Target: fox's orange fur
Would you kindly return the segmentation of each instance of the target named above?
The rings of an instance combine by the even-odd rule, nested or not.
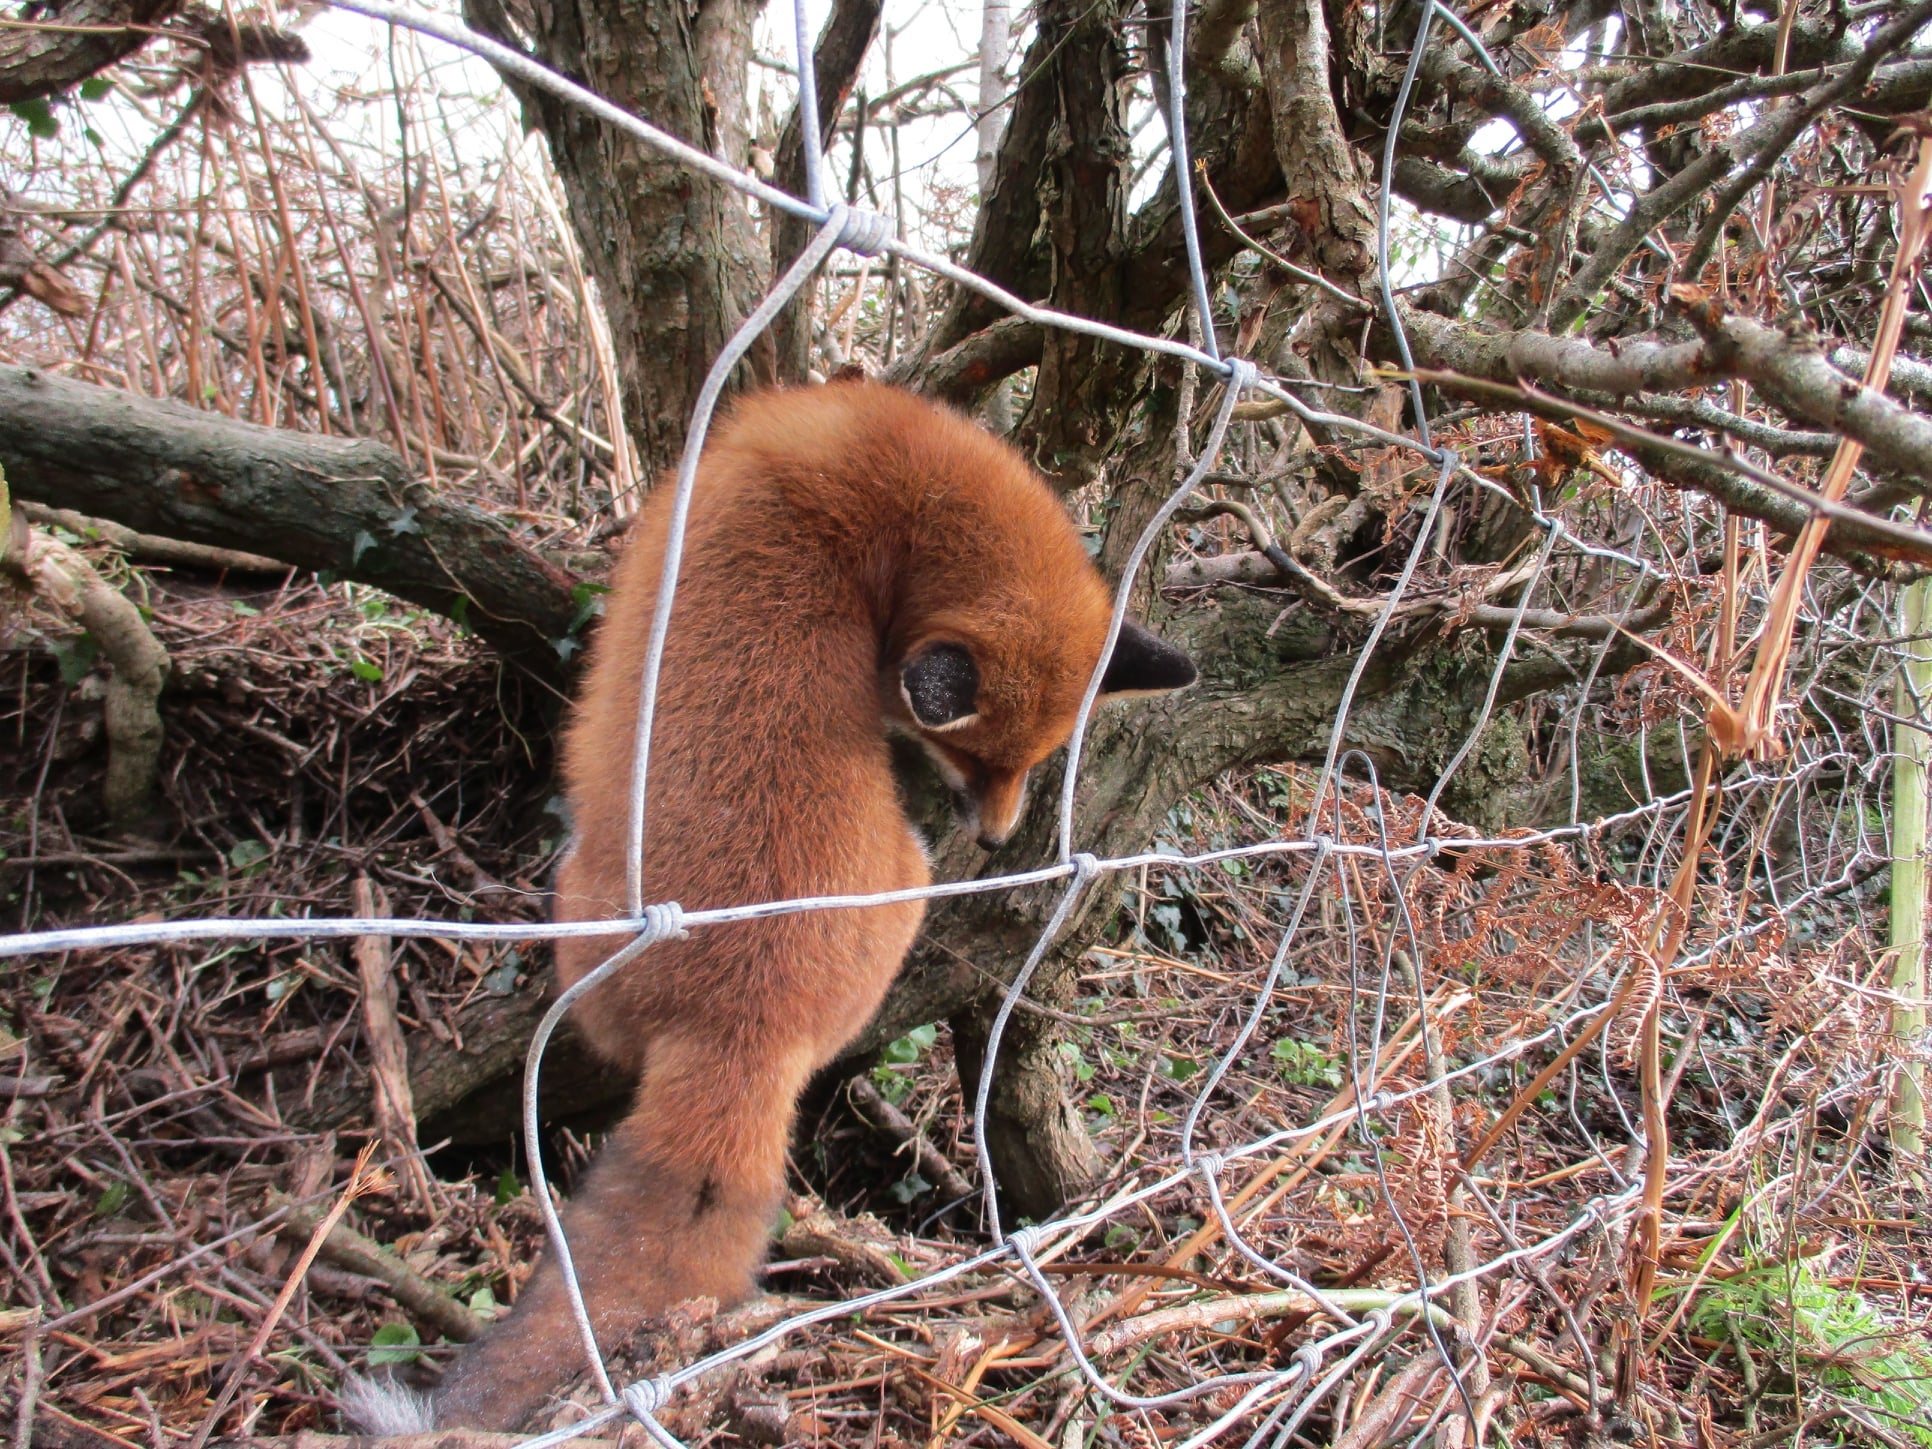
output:
[[[844,383],[746,399],[709,442],[700,468],[661,681],[649,777],[645,899],[697,909],[835,893],[872,893],[927,884],[927,859],[903,813],[889,761],[888,727],[918,736],[975,811],[982,844],[997,845],[1018,821],[1027,771],[1067,738],[1106,634],[1110,598],[1057,499],[1010,449],[959,416],[882,385]],[[804,1084],[871,1018],[913,941],[923,908],[908,904],[800,914],[701,929],[654,947],[577,1006],[576,1023],[596,1050],[640,1077],[635,1107],[605,1144],[563,1219],[599,1341],[615,1344],[649,1315],[696,1294],[731,1302],[747,1294],[779,1200],[795,1100]],[[558,879],[557,917],[595,920],[623,914],[629,780],[638,692],[669,520],[670,488],[647,505],[617,571],[563,759],[578,839]],[[513,1428],[582,1362],[559,1275],[546,1261],[503,1324],[460,1356],[435,1397],[439,1422]],[[1189,682],[1186,657],[1133,628],[1110,669],[1108,687],[1140,692]],[[624,942],[617,936],[559,943],[560,979],[573,983]]]

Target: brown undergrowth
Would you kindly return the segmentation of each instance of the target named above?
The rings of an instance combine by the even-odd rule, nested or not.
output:
[[[10,1394],[43,1443],[156,1443],[335,1431],[334,1389],[348,1370],[426,1373],[446,1345],[511,1300],[542,1240],[507,1111],[472,1110],[454,1147],[429,1139],[427,1184],[360,1195],[283,1304],[282,1292],[377,1120],[364,1009],[349,949],[208,942],[39,959],[8,970],[1,1152]],[[1906,1413],[1923,1402],[1921,1227],[1884,1196],[1871,1121],[1887,1065],[1885,1012],[1840,777],[1814,776],[1811,804],[1787,821],[1748,802],[1667,993],[1675,1050],[1671,1219],[1656,1313],[1640,1322],[1623,1296],[1629,1248],[1618,1214],[1446,1305],[1477,1314],[1451,1333],[1459,1390],[1413,1316],[1314,1410],[1302,1431],[1314,1442],[1370,1443],[1392,1423],[1476,1410],[1518,1444],[1608,1433],[1673,1443],[1752,1444],[1822,1412],[1875,1443],[1918,1443]],[[1616,990],[1661,892],[1642,814],[1580,839],[1472,849],[1438,816],[1436,857],[1330,861],[1251,1036],[1202,1110],[1193,1147],[1228,1152],[1310,1122],[1323,1128],[1225,1163],[1220,1190],[1247,1245],[1358,1309],[1564,1230],[1587,1201],[1628,1195],[1636,1103],[1630,1026],[1624,1016],[1546,1085],[1531,1080]],[[146,576],[155,632],[174,660],[155,839],[97,836],[102,752],[89,689],[48,689],[69,645],[15,648],[0,731],[5,910],[20,927],[153,917],[350,913],[359,877],[374,883],[392,915],[535,921],[563,824],[549,809],[546,701],[450,627],[363,589]],[[1177,1443],[1235,1404],[1236,1388],[1163,1410],[1117,1410],[1088,1391],[1038,1294],[1009,1262],[795,1334],[675,1395],[664,1422],[692,1443]],[[1312,865],[1305,853],[1140,868],[1103,879],[1119,908],[1068,1022],[1066,1070],[1112,1173],[1095,1198],[1131,1193],[1181,1165],[1187,1111],[1243,1025]],[[895,1042],[866,1080],[903,1123],[882,1133],[837,1093],[817,1094],[795,1154],[797,1201],[765,1275],[770,1298],[722,1315],[694,1304],[638,1344],[625,1362],[638,1374],[677,1368],[785,1315],[955,1262],[980,1247],[977,1204],[946,1191],[974,1168],[944,1027]],[[1233,1247],[1194,1181],[1133,1203],[1046,1254],[1047,1270],[1101,1370],[1144,1395],[1275,1364],[1335,1330]],[[541,979],[541,951],[397,941],[390,955],[402,1028],[461,1054],[478,1010]],[[1159,848],[1186,854],[1301,834],[1316,776],[1299,768],[1256,770],[1193,797],[1170,815]],[[1409,842],[1421,834],[1420,802],[1353,781],[1323,818],[1343,843]],[[1801,934],[1751,897],[1792,887],[1775,862],[1813,852]],[[594,1145],[596,1118],[574,1117],[552,1141],[564,1178]],[[1354,1082],[1396,1097],[1370,1119],[1350,1111]]]

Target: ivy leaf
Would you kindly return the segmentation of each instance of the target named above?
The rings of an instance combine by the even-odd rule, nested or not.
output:
[[[932,1189],[932,1185],[917,1172],[913,1172],[893,1184],[890,1190],[891,1195],[902,1205],[908,1205]]]
[[[370,1366],[408,1363],[417,1359],[421,1340],[413,1325],[401,1322],[387,1322],[378,1327],[372,1337],[367,1360]]]
[[[604,609],[602,595],[609,593],[609,586],[590,582],[580,582],[572,588],[572,599],[577,608],[568,629],[568,634],[574,638],[591,617],[602,614]]]
[[[509,996],[514,993],[521,963],[520,958],[515,952],[509,952],[503,961],[484,975],[481,980],[481,988],[485,994],[495,997]]]
[[[120,1209],[131,1194],[128,1186],[124,1181],[116,1180],[111,1182],[102,1193],[93,1210],[95,1216],[99,1218],[109,1218]]]
[[[911,1079],[894,1071],[889,1065],[881,1064],[873,1068],[871,1079],[881,1096],[889,1103],[896,1106],[908,1096],[912,1087]]]
[[[100,76],[90,76],[81,82],[78,89],[80,97],[87,101],[98,101],[109,95],[113,88],[111,82]]]
[[[881,1054],[886,1062],[899,1065],[915,1064],[936,1039],[937,1029],[935,1024],[929,1024],[913,1029],[887,1046]]]
[[[394,535],[421,534],[422,530],[417,520],[417,509],[413,506],[405,505],[388,524],[389,531]]]
[[[59,123],[45,97],[33,97],[8,104],[10,112],[24,123],[32,136],[41,139],[51,139],[59,133]]]
[[[49,646],[56,659],[63,684],[70,687],[79,683],[92,669],[99,652],[97,643],[90,634],[83,633],[67,639],[53,641]]]
[[[246,839],[236,843],[228,853],[229,862],[236,870],[248,870],[259,865],[268,859],[271,853],[271,847],[258,839]]]
[[[358,566],[364,554],[369,550],[377,546],[377,541],[374,536],[365,530],[357,533],[353,542],[352,561],[352,567]]]

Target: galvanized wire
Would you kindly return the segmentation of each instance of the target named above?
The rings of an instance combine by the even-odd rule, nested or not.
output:
[[[649,912],[599,921],[490,923],[422,918],[348,917],[302,917],[211,918],[55,929],[0,935],[0,959],[200,940],[303,941],[382,935],[396,938],[515,942],[600,937],[650,929]],[[1075,873],[1071,862],[1000,875],[876,893],[809,897],[682,911],[683,926],[692,929],[812,911],[846,910],[997,892],[1063,879]],[[1192,853],[1148,851],[1098,859],[1101,872],[1120,872],[1152,865],[1199,869],[1229,860],[1312,854],[1325,849],[1335,855],[1383,859],[1376,847],[1313,838],[1264,841]],[[1673,812],[1684,804],[1690,792],[1681,790],[1599,819],[1506,836],[1458,836],[1456,846],[1469,850],[1516,848],[1584,840],[1594,833]],[[1441,843],[1429,838],[1388,852],[1394,860],[1436,855]],[[1778,779],[1746,773],[1739,780]]]

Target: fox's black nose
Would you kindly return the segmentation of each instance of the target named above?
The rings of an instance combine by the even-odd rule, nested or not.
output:
[[[1007,837],[1003,835],[994,835],[990,833],[982,832],[977,837],[977,844],[984,850],[990,853],[1005,845]]]

